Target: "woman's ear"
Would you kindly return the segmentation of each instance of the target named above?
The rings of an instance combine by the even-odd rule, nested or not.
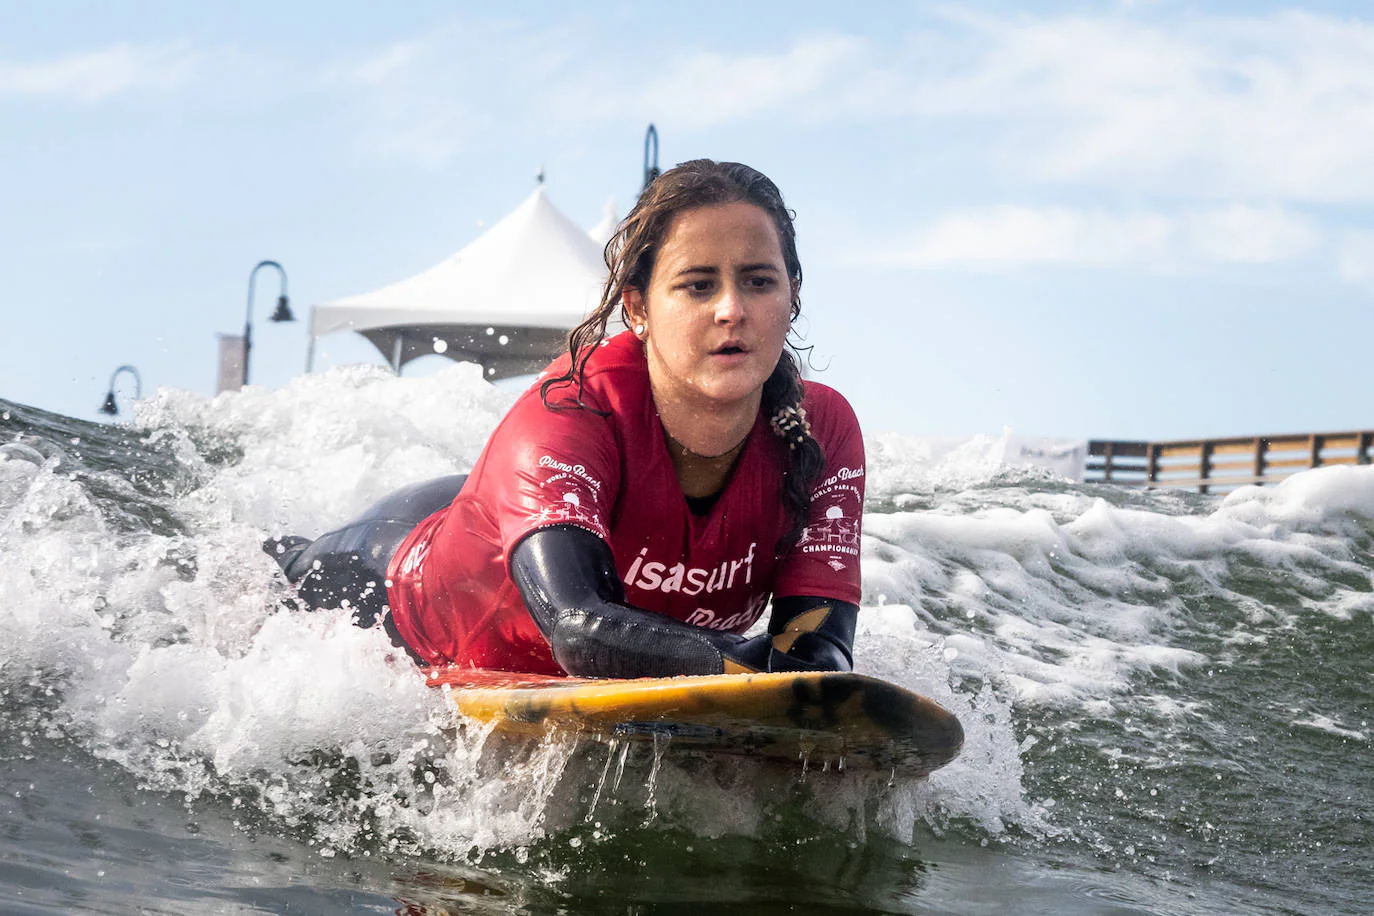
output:
[[[643,293],[638,288],[626,287],[622,293],[622,306],[627,319],[627,325],[632,329],[643,327],[647,318]]]

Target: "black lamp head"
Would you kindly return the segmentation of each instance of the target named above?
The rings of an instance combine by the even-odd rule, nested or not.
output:
[[[290,310],[288,297],[284,294],[278,298],[276,308],[270,318],[271,321],[278,322],[295,321],[294,316]]]
[[[107,394],[102,405],[99,409],[102,413],[112,416],[118,415],[118,410],[115,398],[115,393],[112,388]]]

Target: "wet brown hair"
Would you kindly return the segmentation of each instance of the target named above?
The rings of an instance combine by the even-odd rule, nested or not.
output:
[[[703,159],[685,162],[657,177],[645,190],[605,247],[604,256],[609,273],[598,307],[568,335],[569,364],[565,372],[544,380],[539,388],[545,405],[551,409],[572,407],[593,409],[581,400],[586,364],[606,335],[607,326],[618,307],[622,321],[630,323],[622,302],[625,289],[647,290],[659,250],[677,213],[696,208],[740,202],[756,205],[771,217],[777,231],[788,277],[794,290],[801,288],[802,270],[797,252],[793,213],[785,205],[780,191],[768,177],[744,164]],[[804,392],[797,359],[790,341],[763,387],[761,410],[788,445],[789,465],[783,480],[783,499],[793,526],[786,540],[793,541],[799,533],[810,502],[811,487],[825,465],[823,451],[804,422],[795,420]],[[574,387],[575,397],[550,403],[551,390]],[[794,293],[790,317],[794,323],[800,312],[800,298]]]

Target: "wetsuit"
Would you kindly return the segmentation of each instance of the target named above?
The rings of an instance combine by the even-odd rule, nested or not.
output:
[[[859,592],[859,542],[864,466],[861,434],[849,405],[830,388],[807,382],[803,405],[827,459],[799,537],[784,539],[793,526],[780,499],[788,452],[762,417],[756,422],[724,488],[712,500],[689,500],[682,494],[652,401],[642,343],[626,332],[595,350],[587,366],[581,408],[573,403],[570,389],[550,391],[551,406],[544,405],[536,385],[523,395],[495,431],[453,504],[422,519],[395,549],[393,537],[375,555],[392,554],[385,578],[389,605],[388,628],[420,661],[532,672],[617,676],[705,673],[753,668],[848,668]],[[769,634],[752,641],[739,636],[760,617],[771,595],[774,605]],[[373,512],[350,528],[375,528],[388,513]],[[290,565],[299,573],[314,545]]]
[[[297,536],[273,537],[263,544],[264,551],[276,559],[306,608],[350,607],[359,626],[369,627],[380,621],[396,646],[409,650],[395,629],[386,596],[386,569],[398,546],[421,521],[448,506],[461,489],[467,475],[452,475],[404,487],[385,497],[349,523],[314,540]]]

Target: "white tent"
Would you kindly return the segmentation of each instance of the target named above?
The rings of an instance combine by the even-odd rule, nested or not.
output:
[[[600,246],[584,231],[552,206],[542,185],[519,207],[470,244],[429,270],[372,292],[312,306],[309,371],[317,338],[341,330],[357,331],[374,344],[397,372],[409,361],[436,352],[454,360],[478,362],[490,380],[540,371],[563,347],[566,335],[598,302],[606,271]]]

